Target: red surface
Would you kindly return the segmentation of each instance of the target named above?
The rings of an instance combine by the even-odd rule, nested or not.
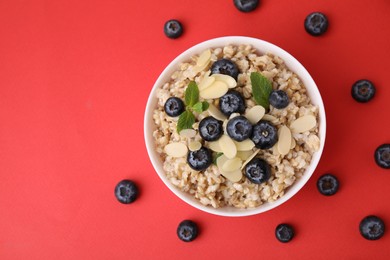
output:
[[[375,147],[390,140],[389,101],[390,95],[388,71],[390,56],[390,4],[388,0],[340,1],[336,0],[314,1],[263,0],[260,7],[253,13],[244,14],[235,9],[231,0],[200,1],[34,1],[2,0],[0,7],[0,259],[286,259],[388,259],[390,252],[390,172],[375,165],[373,158]],[[309,71],[317,83],[325,103],[328,125],[326,145],[319,167],[306,186],[292,199],[278,208],[257,216],[239,218],[219,217],[198,211],[181,201],[165,187],[151,166],[143,141],[143,113],[149,92],[158,75],[171,60],[187,48],[204,40],[224,35],[242,35],[260,38],[276,44],[293,54]],[[363,239],[358,232],[359,221],[368,214],[376,214],[384,219],[388,229],[383,238],[374,242]],[[117,182],[126,177],[137,182],[142,192],[139,200],[129,206],[116,202],[113,190]],[[329,30],[323,37],[313,38],[304,31],[303,20],[311,11],[321,11],[328,15],[330,22]],[[377,96],[369,104],[359,104],[350,97],[351,83],[362,78],[371,79],[377,87]],[[316,179],[325,172],[335,173],[341,182],[341,190],[333,197],[322,197],[316,189]],[[179,221],[189,218],[198,221],[202,234],[190,244],[179,241],[175,232]],[[185,27],[185,33],[180,39],[170,40],[164,36],[162,28],[165,21],[171,18],[181,19]],[[281,222],[291,223],[296,229],[296,236],[290,244],[279,243],[274,236],[274,228]]]

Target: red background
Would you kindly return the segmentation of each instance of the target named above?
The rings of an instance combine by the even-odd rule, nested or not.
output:
[[[370,213],[381,216],[390,230],[390,172],[378,167],[372,158],[377,145],[390,141],[389,103],[390,93],[389,80],[390,2],[386,0],[311,1],[263,0],[257,10],[251,13],[240,13],[233,5],[232,0],[90,1],[40,1],[0,0],[0,259],[285,259],[388,259],[390,252],[390,237],[389,230],[379,241],[366,241],[359,233],[358,226],[361,219]],[[328,122],[326,146],[319,166],[306,186],[289,201],[278,208],[256,216],[237,218],[219,217],[196,210],[180,200],[163,185],[149,161],[143,139],[143,115],[149,91],[160,73],[171,60],[186,49],[204,40],[225,35],[242,35],[260,38],[280,46],[296,57],[308,70],[316,81],[324,99]],[[141,192],[139,199],[131,205],[122,205],[116,201],[113,191],[116,184],[125,177],[138,182]],[[302,21],[311,11],[322,11],[329,17],[330,25],[326,35],[316,38],[306,34]],[[356,103],[350,96],[351,84],[362,77],[372,80],[377,88],[377,96],[367,104]],[[342,183],[336,196],[324,197],[316,189],[316,179],[326,171],[335,174]],[[192,219],[200,224],[201,234],[193,243],[183,243],[176,236],[176,227],[182,219]],[[290,223],[296,228],[296,237],[287,245],[275,240],[274,229],[281,221]],[[167,39],[163,33],[163,23],[172,17],[181,20],[186,32],[177,40]]]

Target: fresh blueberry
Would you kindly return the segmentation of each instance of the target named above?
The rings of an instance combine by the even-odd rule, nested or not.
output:
[[[268,121],[264,120],[260,120],[256,125],[254,125],[251,137],[251,139],[255,144],[256,147],[260,149],[268,149],[272,147],[278,140],[277,130],[275,126],[274,126]]]
[[[179,98],[175,97],[172,97],[168,98],[164,105],[164,109],[167,115],[171,117],[176,117],[180,115],[185,109],[184,102]]]
[[[328,20],[326,16],[322,13],[318,12],[314,12],[309,14],[306,18],[304,22],[304,26],[306,30],[310,35],[315,36],[319,36],[326,32],[326,31],[328,27]]]
[[[320,193],[326,196],[329,196],[333,195],[337,192],[339,188],[339,184],[338,180],[334,175],[330,174],[324,174],[318,179],[317,183],[317,187]]]
[[[374,96],[376,91],[376,89],[372,82],[368,80],[362,79],[364,80],[359,80],[355,82],[352,86],[352,88],[351,93],[353,98],[357,101],[363,103],[370,101]]]
[[[265,160],[258,158],[253,158],[245,167],[245,175],[251,182],[256,184],[260,184],[267,181],[271,176],[271,170],[269,165]]]
[[[212,64],[211,69],[211,74],[223,74],[228,75],[232,77],[236,80],[237,80],[239,72],[237,65],[232,61],[228,59],[219,59]]]
[[[269,98],[269,103],[274,107],[278,109],[282,109],[288,106],[289,102],[289,98],[286,92],[282,90],[274,90],[270,93]]]
[[[386,169],[390,169],[390,144],[382,144],[376,149],[375,154],[375,160],[377,164],[378,165],[383,168]]]
[[[164,24],[164,32],[167,37],[173,39],[175,39],[181,36],[183,32],[183,27],[181,23],[177,20],[173,19],[169,20]]]
[[[245,102],[243,97],[238,91],[234,90],[229,90],[228,92],[219,99],[219,107],[222,113],[226,115],[228,117],[233,113],[243,113],[245,110]]]
[[[275,235],[278,240],[283,243],[286,243],[292,240],[294,236],[294,231],[291,225],[282,223],[278,225],[275,230]]]
[[[252,125],[246,117],[242,116],[236,116],[228,121],[226,129],[228,135],[233,139],[240,142],[250,137],[252,133]]]
[[[381,238],[384,234],[385,230],[385,225],[383,221],[383,220],[376,216],[372,215],[370,215],[361,220],[359,227],[360,232],[363,237],[368,240],[377,240]]]
[[[187,161],[190,167],[195,170],[200,171],[207,169],[211,164],[212,162],[212,155],[211,151],[207,148],[206,147],[202,147],[198,150],[194,151],[190,151],[187,156]]]
[[[136,185],[133,181],[129,180],[122,180],[116,185],[115,190],[115,195],[118,201],[124,204],[128,204],[133,202],[137,199],[138,195],[138,189]]]
[[[196,223],[190,220],[183,220],[179,225],[177,229],[177,234],[180,240],[184,241],[185,242],[190,242],[194,240],[198,235],[199,231],[198,232],[198,227]]]
[[[215,117],[209,116],[200,121],[199,126],[199,133],[202,138],[207,141],[215,141],[219,139],[222,136],[223,132],[223,122],[214,118]]]
[[[256,9],[259,3],[259,0],[234,0],[234,4],[239,11],[244,12],[248,12],[252,11]]]

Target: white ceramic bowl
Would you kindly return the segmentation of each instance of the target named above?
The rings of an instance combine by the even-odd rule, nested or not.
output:
[[[312,175],[318,164],[324,147],[326,131],[326,122],[324,106],[320,93],[313,79],[303,65],[287,52],[275,45],[259,39],[240,36],[228,36],[226,37],[216,38],[198,44],[185,51],[173,60],[164,70],[159,76],[152,89],[147,102],[144,119],[144,134],[146,146],[149,156],[154,168],[159,176],[168,188],[181,199],[194,207],[206,212],[222,216],[231,216],[233,217],[253,215],[267,211],[280,205],[288,200],[292,197],[302,188]],[[205,206],[188,194],[181,191],[176,187],[167,179],[163,170],[163,164],[155,148],[154,140],[152,133],[156,128],[152,117],[153,111],[157,105],[156,90],[166,82],[169,81],[170,77],[174,71],[178,69],[179,64],[183,62],[189,61],[191,56],[198,55],[208,48],[222,47],[231,44],[237,45],[242,44],[249,44],[258,50],[263,53],[272,53],[282,58],[289,69],[297,74],[307,89],[309,95],[313,103],[319,107],[319,126],[320,148],[313,156],[311,163],[301,178],[296,181],[286,192],[284,196],[271,203],[266,203],[256,208],[244,209],[239,209],[232,207],[213,208],[209,206]]]

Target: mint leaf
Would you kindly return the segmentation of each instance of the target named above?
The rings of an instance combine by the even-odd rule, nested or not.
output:
[[[272,90],[272,83],[265,77],[259,73],[257,72],[252,72],[250,76],[250,78],[252,86],[252,91],[253,97],[255,101],[257,104],[262,106],[266,109],[269,109],[269,96]]]
[[[192,113],[191,111],[185,110],[179,117],[177,127],[177,131],[179,134],[181,130],[186,129],[191,129],[193,124],[195,123],[195,117]]]
[[[202,101],[204,102],[200,102],[196,103],[193,107],[192,105],[192,109],[195,113],[196,112],[200,113],[208,109],[209,105],[210,104],[206,101]]]
[[[197,84],[193,81],[191,81],[188,86],[185,92],[185,104],[189,107],[193,107],[199,100],[199,90]]]

